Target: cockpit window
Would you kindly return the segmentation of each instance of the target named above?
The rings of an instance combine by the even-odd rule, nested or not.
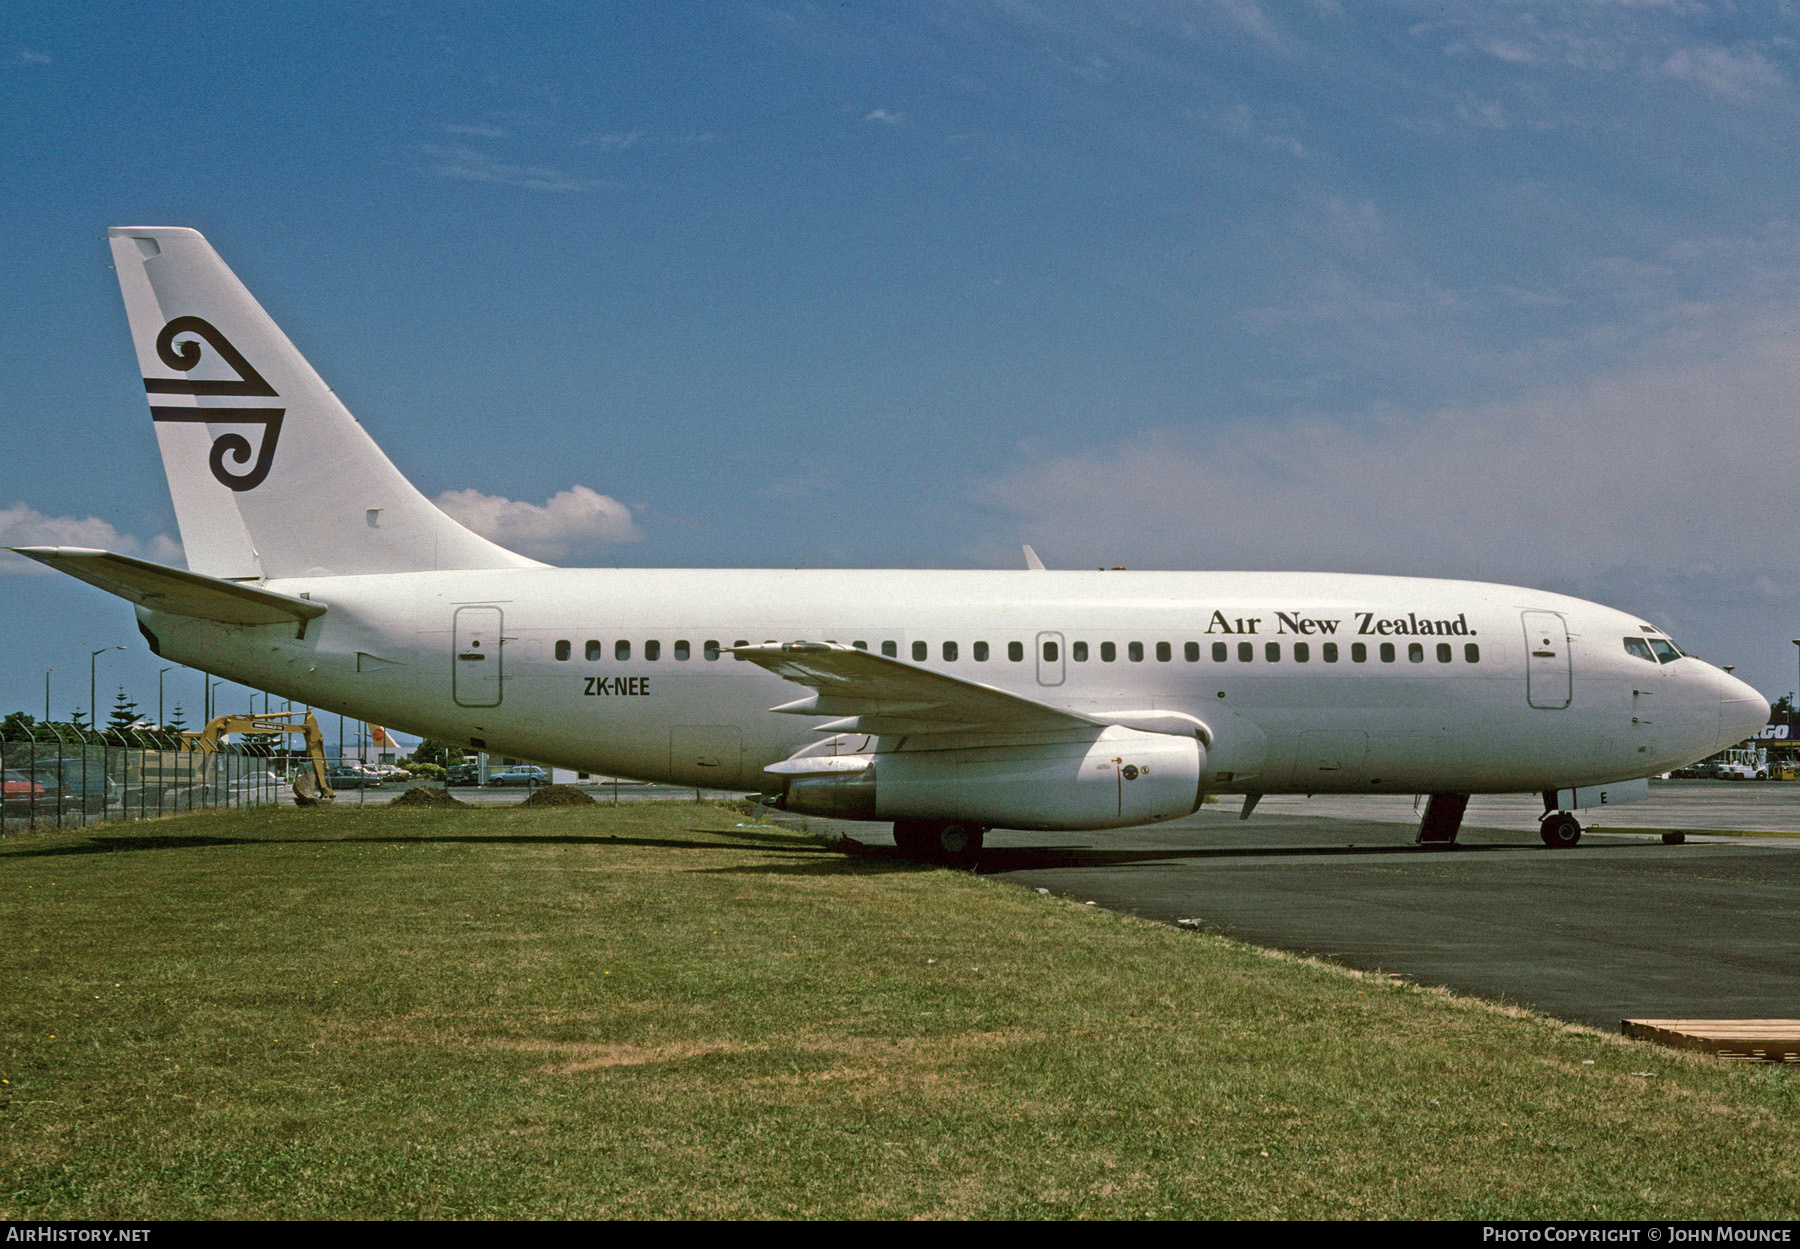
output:
[[[1624,647],[1628,654],[1653,663],[1657,662],[1648,642],[1640,637],[1625,637],[1624,642]]]
[[[1671,663],[1684,656],[1669,640],[1653,637],[1648,639],[1650,645],[1658,660],[1665,664]]]

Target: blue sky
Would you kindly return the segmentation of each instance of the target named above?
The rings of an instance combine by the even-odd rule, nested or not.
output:
[[[1774,696],[1794,688],[1800,564],[1788,535],[1800,390],[1800,6],[1675,0],[1273,5],[1244,0],[1108,4],[239,5],[12,1],[0,15],[0,440],[0,539],[105,545],[178,560],[177,535],[102,236],[115,223],[199,227],[419,487],[493,532],[555,562],[645,565],[1013,567],[1028,541],[1054,566],[1306,568],[1485,577],[1564,590],[1640,612]],[[55,667],[55,714],[86,701],[86,652],[112,643],[100,683],[153,701],[156,668],[120,605],[8,558],[0,570],[0,707],[41,711],[44,668]]]

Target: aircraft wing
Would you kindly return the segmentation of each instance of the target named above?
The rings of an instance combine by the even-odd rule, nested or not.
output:
[[[14,547],[13,551],[148,609],[234,624],[253,625],[306,622],[326,613],[327,607],[320,603],[101,550],[72,547]]]
[[[822,732],[917,734],[998,730],[1051,730],[1103,725],[1107,723],[989,686],[937,672],[863,650],[834,644],[800,642],[734,648],[729,652],[813,691],[811,696],[770,709],[787,714],[843,717],[815,728]]]

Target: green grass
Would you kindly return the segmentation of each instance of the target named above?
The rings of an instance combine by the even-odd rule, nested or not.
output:
[[[207,815],[6,842],[0,1068],[0,1218],[419,1217],[1794,1217],[1800,1200],[1800,1072],[1720,1063],[1089,908],[989,879],[834,852],[716,805],[663,804],[553,810],[251,812]]]

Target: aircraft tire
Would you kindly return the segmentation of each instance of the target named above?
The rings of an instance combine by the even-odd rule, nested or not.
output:
[[[1553,849],[1574,847],[1580,841],[1582,829],[1577,819],[1569,812],[1556,812],[1544,818],[1540,826],[1540,835],[1545,845]]]
[[[936,831],[932,856],[935,860],[952,866],[963,867],[973,866],[980,854],[986,830],[978,826],[961,823],[949,823],[940,826]]]
[[[928,857],[934,844],[936,827],[928,821],[901,820],[894,823],[893,834],[896,847],[900,854],[908,858],[923,859]]]
[[[1675,845],[1685,844],[1685,832],[1672,832],[1662,834],[1662,840],[1664,844]]]

